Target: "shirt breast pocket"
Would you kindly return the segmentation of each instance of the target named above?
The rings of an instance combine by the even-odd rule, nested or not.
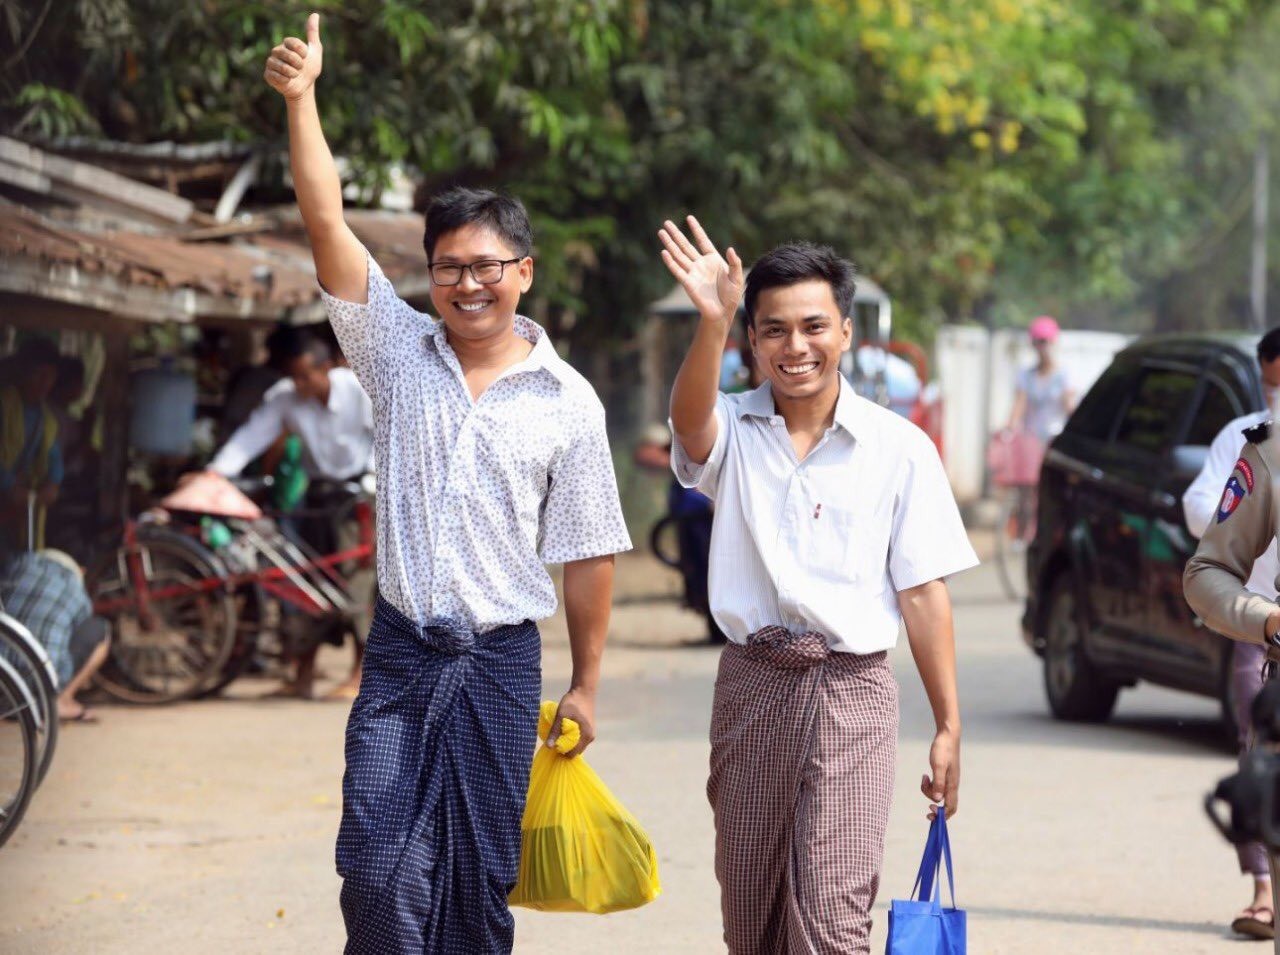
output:
[[[879,593],[884,586],[886,546],[881,539],[880,528],[869,515],[848,509],[824,505],[812,521],[813,529],[812,550],[816,574],[827,579],[847,584],[851,583],[870,593]]]

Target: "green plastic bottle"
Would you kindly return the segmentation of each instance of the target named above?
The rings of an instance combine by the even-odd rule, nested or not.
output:
[[[207,545],[215,551],[220,550],[232,542],[234,535],[228,526],[222,522],[207,516],[202,518],[200,523],[203,539]]]
[[[296,435],[289,435],[286,439],[283,456],[275,471],[272,491],[274,507],[281,512],[291,512],[299,505],[305,496],[308,485],[308,477],[302,464],[302,454],[303,446],[300,438]]]

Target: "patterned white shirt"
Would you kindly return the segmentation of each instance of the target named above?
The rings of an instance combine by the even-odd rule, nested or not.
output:
[[[380,593],[412,621],[451,620],[479,630],[549,617],[556,609],[556,591],[545,566],[627,551],[631,545],[622,514],[605,427],[604,408],[588,382],[558,356],[542,328],[518,315],[514,329],[535,346],[528,358],[508,369],[474,402],[457,358],[447,341],[444,325],[404,303],[370,255],[367,304],[350,303],[321,292],[340,345],[374,404],[375,450],[378,471],[377,558]]]
[[[895,646],[901,621],[897,592],[954,574],[977,564],[937,451],[922,430],[902,417],[863,398],[842,378],[833,424],[803,462],[798,461],[783,418],[776,413],[770,384],[744,394],[719,396],[716,408],[718,435],[705,465],[693,464],[676,440],[671,465],[682,485],[697,488],[715,501],[709,576],[710,603],[715,619],[727,636],[738,643],[764,626],[781,625],[795,632],[815,631],[825,635],[832,650],[868,654]]]

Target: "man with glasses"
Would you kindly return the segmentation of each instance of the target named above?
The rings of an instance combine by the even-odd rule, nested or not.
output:
[[[343,815],[336,849],[348,953],[509,953],[515,924],[505,902],[515,880],[520,852],[520,825],[536,738],[541,680],[539,635],[534,623],[556,610],[556,591],[544,565],[561,562],[574,675],[558,711],[582,727],[581,751],[593,738],[595,698],[611,600],[614,554],[629,548],[605,431],[603,407],[587,382],[560,358],[542,328],[515,312],[533,280],[532,233],[521,203],[486,191],[454,189],[434,199],[427,211],[424,244],[431,273],[434,320],[404,302],[343,220],[341,184],[321,128],[313,89],[323,62],[317,14],[307,24],[307,42],[291,37],[271,52],[264,78],[287,99],[292,177],[330,319],[349,362],[373,401],[379,489],[377,550],[380,597],[367,645],[363,681],[348,723]]]

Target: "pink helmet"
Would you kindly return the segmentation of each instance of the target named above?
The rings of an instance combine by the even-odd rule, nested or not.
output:
[[[1040,341],[1055,342],[1059,335],[1060,330],[1058,322],[1052,317],[1043,315],[1032,320],[1028,328],[1029,337],[1033,341]]]

